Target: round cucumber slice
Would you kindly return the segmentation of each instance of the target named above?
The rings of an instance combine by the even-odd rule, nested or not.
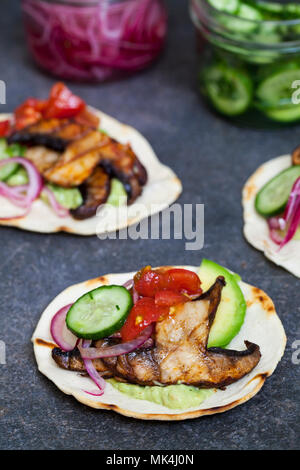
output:
[[[204,73],[204,83],[206,94],[216,109],[225,115],[232,116],[244,113],[251,103],[253,91],[253,87],[251,79],[244,71],[221,64],[217,64],[207,68]]]
[[[295,90],[292,87],[293,82],[300,79],[300,66],[293,65],[295,66],[289,66],[285,69],[280,70],[272,75],[263,80],[258,86],[256,91],[256,95],[261,102],[265,103],[269,106],[274,108],[278,107],[281,103],[285,105],[292,105],[292,95]]]
[[[286,5],[284,10],[289,14],[295,18],[297,19],[300,18],[300,5],[293,3]]]
[[[300,105],[290,105],[292,106],[273,108],[264,110],[264,112],[268,118],[272,119],[272,120],[284,123],[289,123],[300,120]]]
[[[220,11],[223,11],[230,14],[235,14],[238,10],[240,6],[240,0],[208,0],[208,3],[216,9]]]
[[[282,171],[263,186],[256,196],[255,205],[257,212],[265,217],[270,217],[281,213],[285,208],[293,185],[296,179],[300,177],[300,165],[296,165]]]
[[[77,300],[69,310],[66,319],[67,328],[74,333],[77,337],[87,339],[97,340],[109,336],[120,329],[123,325],[133,305],[132,297],[129,291],[125,287],[114,285],[102,286],[91,291],[85,294]]]
[[[240,7],[237,12],[237,16],[244,19],[251,21],[262,21],[263,17],[259,10],[249,5],[242,3]]]
[[[264,1],[258,1],[257,3],[256,1],[257,8],[258,8],[264,12],[275,14],[279,14],[283,13],[285,6],[279,3],[268,2]]]
[[[208,347],[223,347],[227,346],[240,330],[245,318],[246,310],[246,304],[244,296],[238,284],[239,277],[235,274],[230,273],[227,269],[207,259],[203,259],[199,270],[198,275],[202,283],[201,286],[204,292],[212,286],[218,276],[224,276],[227,285],[223,288],[221,300],[209,335],[208,343]]]

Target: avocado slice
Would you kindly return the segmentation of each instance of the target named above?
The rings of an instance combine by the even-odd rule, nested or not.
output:
[[[218,276],[224,276],[227,285],[223,288],[221,300],[210,333],[208,341],[208,347],[226,347],[230,342],[238,333],[244,321],[246,310],[246,302],[243,294],[238,284],[239,276],[230,272],[225,268],[212,261],[205,259],[204,258],[199,269],[198,274],[202,283],[201,286],[204,292],[212,286]]]

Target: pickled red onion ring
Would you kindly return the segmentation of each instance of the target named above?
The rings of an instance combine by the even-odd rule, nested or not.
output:
[[[53,192],[50,188],[46,187],[43,188],[43,193],[45,193],[47,197],[52,208],[58,217],[62,217],[61,218],[70,216],[69,215],[69,211],[60,204],[57,200]]]
[[[98,393],[90,392],[86,390],[84,391],[87,393],[94,396],[99,396],[103,395],[106,386],[106,382],[105,381],[98,372],[94,366],[92,362],[92,360],[88,359],[82,358],[84,363],[85,368],[88,374],[93,381],[97,386],[98,387],[100,392]],[[85,350],[86,349],[90,347],[91,341],[89,340],[86,340],[82,341],[82,346],[78,345],[80,352]]]
[[[137,349],[143,345],[151,336],[153,332],[154,328],[153,323],[143,330],[141,334],[133,340],[113,346],[102,348],[95,348],[85,347],[78,345],[78,348],[81,354],[82,359],[86,359],[89,360],[110,357],[114,357],[129,353]]]
[[[71,351],[76,347],[77,337],[67,330],[66,323],[66,316],[72,304],[68,304],[62,308],[56,313],[51,322],[50,329],[51,335],[56,344],[64,351]],[[67,335],[75,341],[65,338]]]
[[[43,182],[42,178],[40,174],[32,162],[24,158],[20,157],[11,158],[0,160],[0,167],[7,164],[13,163],[17,163],[23,166],[27,172],[29,180],[28,185],[23,186],[22,189],[23,191],[25,187],[25,195],[21,196],[21,190],[17,190],[13,188],[2,182],[0,184],[0,194],[6,197],[14,204],[20,207],[29,208],[35,199],[39,197],[43,187]]]

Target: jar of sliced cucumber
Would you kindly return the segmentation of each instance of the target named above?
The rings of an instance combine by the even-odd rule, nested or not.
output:
[[[190,0],[190,10],[192,19],[198,32],[201,65],[199,73],[199,87],[207,103],[217,112],[241,124],[259,126],[283,126],[300,122],[300,2],[294,3],[271,1],[239,0]]]

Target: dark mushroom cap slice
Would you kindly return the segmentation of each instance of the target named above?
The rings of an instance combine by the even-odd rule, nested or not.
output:
[[[70,211],[71,215],[76,219],[82,220],[91,217],[95,215],[98,207],[106,202],[110,193],[111,184],[109,175],[100,167],[96,167],[91,175],[80,188],[83,196],[83,204],[79,207]]]

